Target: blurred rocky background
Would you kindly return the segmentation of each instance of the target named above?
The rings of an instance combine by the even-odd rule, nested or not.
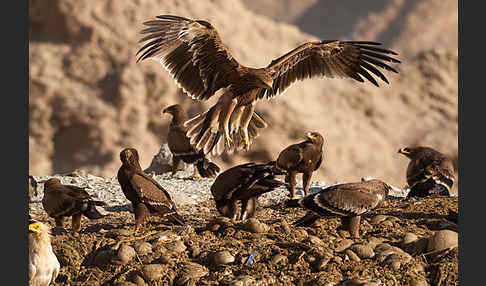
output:
[[[458,1],[446,0],[382,0],[368,1],[306,0],[302,1],[280,0],[217,0],[209,1],[187,0],[30,0],[29,55],[30,64],[29,127],[29,173],[36,176],[69,172],[78,167],[98,176],[114,177],[120,164],[119,151],[129,146],[139,149],[142,168],[146,169],[165,142],[170,116],[161,116],[160,110],[170,104],[181,103],[191,116],[206,109],[215,102],[197,102],[182,94],[167,73],[158,63],[151,61],[135,62],[143,22],[163,13],[203,19],[213,23],[237,60],[246,65],[261,67],[305,41],[323,39],[362,40],[379,41],[398,52],[403,64],[398,65],[399,74],[385,73],[391,83],[377,88],[370,83],[362,84],[349,80],[315,79],[297,83],[285,95],[274,100],[258,103],[257,110],[269,124],[248,151],[212,159],[224,169],[236,164],[252,160],[262,162],[274,159],[284,147],[300,141],[306,131],[318,131],[325,136],[325,161],[313,179],[328,181],[354,181],[365,176],[377,177],[399,186],[406,185],[405,172],[409,160],[397,153],[398,148],[409,145],[425,145],[435,148],[453,158],[457,166],[458,152]]]

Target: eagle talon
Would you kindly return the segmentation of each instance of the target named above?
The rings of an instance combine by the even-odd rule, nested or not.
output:
[[[248,138],[244,138],[243,141],[245,150],[248,151],[249,151],[250,147],[250,143]]]
[[[225,140],[227,143],[229,145],[233,143],[233,141],[229,135],[225,135]]]

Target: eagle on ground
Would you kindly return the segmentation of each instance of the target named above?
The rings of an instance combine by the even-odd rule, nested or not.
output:
[[[149,27],[142,30],[140,34],[147,34],[138,42],[146,42],[137,53],[137,62],[147,59],[158,61],[169,73],[184,92],[196,100],[207,100],[213,97],[218,90],[222,91],[216,104],[207,111],[196,116],[185,122],[191,142],[198,150],[202,149],[214,155],[220,155],[225,149],[229,152],[242,149],[248,150],[253,138],[257,136],[260,130],[268,125],[255,111],[256,101],[263,99],[270,99],[282,94],[297,81],[318,77],[339,78],[347,78],[362,82],[366,79],[375,85],[379,86],[372,73],[388,84],[387,79],[379,69],[398,73],[395,69],[385,62],[400,63],[400,61],[388,55],[398,55],[394,51],[377,47],[381,43],[366,41],[349,41],[329,40],[306,42],[271,62],[268,66],[261,68],[253,68],[241,65],[232,55],[221,39],[215,27],[209,22],[202,20],[195,20],[173,15],[161,15],[142,24]]]
[[[307,196],[310,185],[313,172],[319,168],[323,160],[323,151],[322,151],[324,139],[318,132],[310,132],[306,134],[306,140],[300,143],[291,145],[284,149],[279,155],[276,161],[276,167],[286,171],[285,181],[288,185],[287,187],[290,193],[291,199],[296,199],[295,193],[296,177],[297,173],[302,173],[303,182],[304,196]]]
[[[55,280],[60,270],[60,264],[56,256],[53,251],[51,244],[50,231],[47,225],[35,220],[31,219],[29,214],[29,286],[47,286],[55,283]]]
[[[37,188],[37,182],[33,176],[32,175],[28,175],[29,193],[29,204],[33,198],[38,195]]]
[[[169,126],[169,129],[167,137],[168,147],[173,155],[172,168],[172,176],[174,176],[177,170],[177,168],[181,160],[188,164],[195,164],[194,173],[194,177],[196,177],[196,170],[203,177],[215,177],[220,170],[220,168],[215,164],[207,159],[203,150],[197,151],[190,143],[190,138],[186,136],[187,129],[183,123],[189,119],[181,105],[175,104],[168,107],[162,110],[162,113],[167,113],[172,115],[172,120]]]
[[[424,197],[432,195],[439,195],[450,196],[450,191],[454,182],[454,168],[452,160],[443,154],[429,147],[418,146],[416,147],[407,147],[399,149],[398,153],[403,154],[411,160],[408,165],[406,172],[406,176],[410,191],[407,195],[407,198],[414,197]]]
[[[239,165],[230,168],[218,175],[210,189],[216,204],[216,207],[221,215],[228,217],[235,220],[244,220],[253,217],[256,211],[258,197],[263,194],[272,191],[286,183],[276,180],[275,176],[284,174],[275,167],[275,161],[265,164],[257,164],[252,162]],[[241,200],[241,210],[239,214],[237,211],[237,202]]]
[[[93,199],[85,189],[77,186],[62,184],[58,178],[51,178],[44,183],[44,195],[42,200],[42,204],[44,209],[50,217],[54,218],[56,223],[56,227],[63,227],[65,217],[72,217],[72,228],[73,232],[79,232],[81,228],[81,219],[83,215],[91,220],[101,218],[104,216],[94,207],[106,205],[104,202]]]
[[[339,184],[328,187],[300,199],[292,199],[285,202],[287,207],[302,207],[311,211],[293,224],[296,226],[308,226],[312,224],[321,217],[336,216],[341,216],[342,228],[350,233],[353,238],[359,238],[359,228],[361,216],[362,215],[375,208],[385,199],[392,187],[383,181],[376,179],[369,179],[358,182]]]
[[[139,161],[139,156],[137,150],[133,148],[125,148],[120,153],[120,158],[122,165],[119,169],[117,175],[118,181],[125,196],[132,204],[135,217],[135,231],[137,231],[145,222],[149,220],[150,214],[157,214],[168,219],[172,223],[180,225],[184,225],[184,219],[177,213],[177,209],[168,192],[154,179],[142,171]]]

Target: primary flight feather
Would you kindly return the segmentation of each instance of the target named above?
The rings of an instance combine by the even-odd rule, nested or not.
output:
[[[145,35],[139,42],[149,41],[139,49],[137,62],[149,58],[156,60],[166,69],[183,91],[196,100],[208,100],[219,90],[223,90],[217,102],[207,111],[192,118],[185,122],[191,142],[198,150],[203,149],[213,155],[218,155],[225,151],[248,149],[252,141],[267,124],[255,111],[256,101],[264,98],[269,99],[283,93],[296,81],[314,77],[349,78],[362,82],[366,79],[375,85],[379,86],[375,76],[388,83],[387,79],[379,69],[398,72],[385,62],[400,63],[400,61],[390,56],[398,54],[390,50],[377,47],[380,43],[365,41],[347,41],[329,40],[309,42],[303,44],[274,60],[265,68],[253,68],[244,66],[237,62],[222,41],[216,29],[209,22],[170,15],[159,15],[157,19],[144,22],[147,27],[140,32]]]

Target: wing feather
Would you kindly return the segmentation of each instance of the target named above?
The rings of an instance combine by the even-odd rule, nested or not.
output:
[[[228,86],[238,75],[239,64],[232,56],[228,49],[222,42],[216,30],[210,23],[200,20],[194,20],[172,15],[159,15],[157,20],[152,20],[142,23],[149,27],[142,30],[140,34],[148,34],[140,39],[139,42],[149,41],[140,48],[137,53],[138,57],[137,62],[149,58],[156,60],[166,69],[183,91],[194,99],[201,100],[209,99],[219,89]]]
[[[386,83],[389,82],[379,68],[397,73],[395,69],[384,62],[399,63],[401,62],[388,54],[397,55],[397,53],[391,50],[375,47],[381,43],[365,41],[348,41],[326,40],[327,41],[305,43],[273,61],[266,67],[274,79],[272,89],[266,90],[264,94],[259,95],[259,98],[265,97],[270,98],[282,94],[294,83],[299,80],[316,77],[327,77],[331,78],[336,77],[353,79],[360,82],[364,82],[362,76],[375,85],[379,86],[373,75],[377,76]]]

